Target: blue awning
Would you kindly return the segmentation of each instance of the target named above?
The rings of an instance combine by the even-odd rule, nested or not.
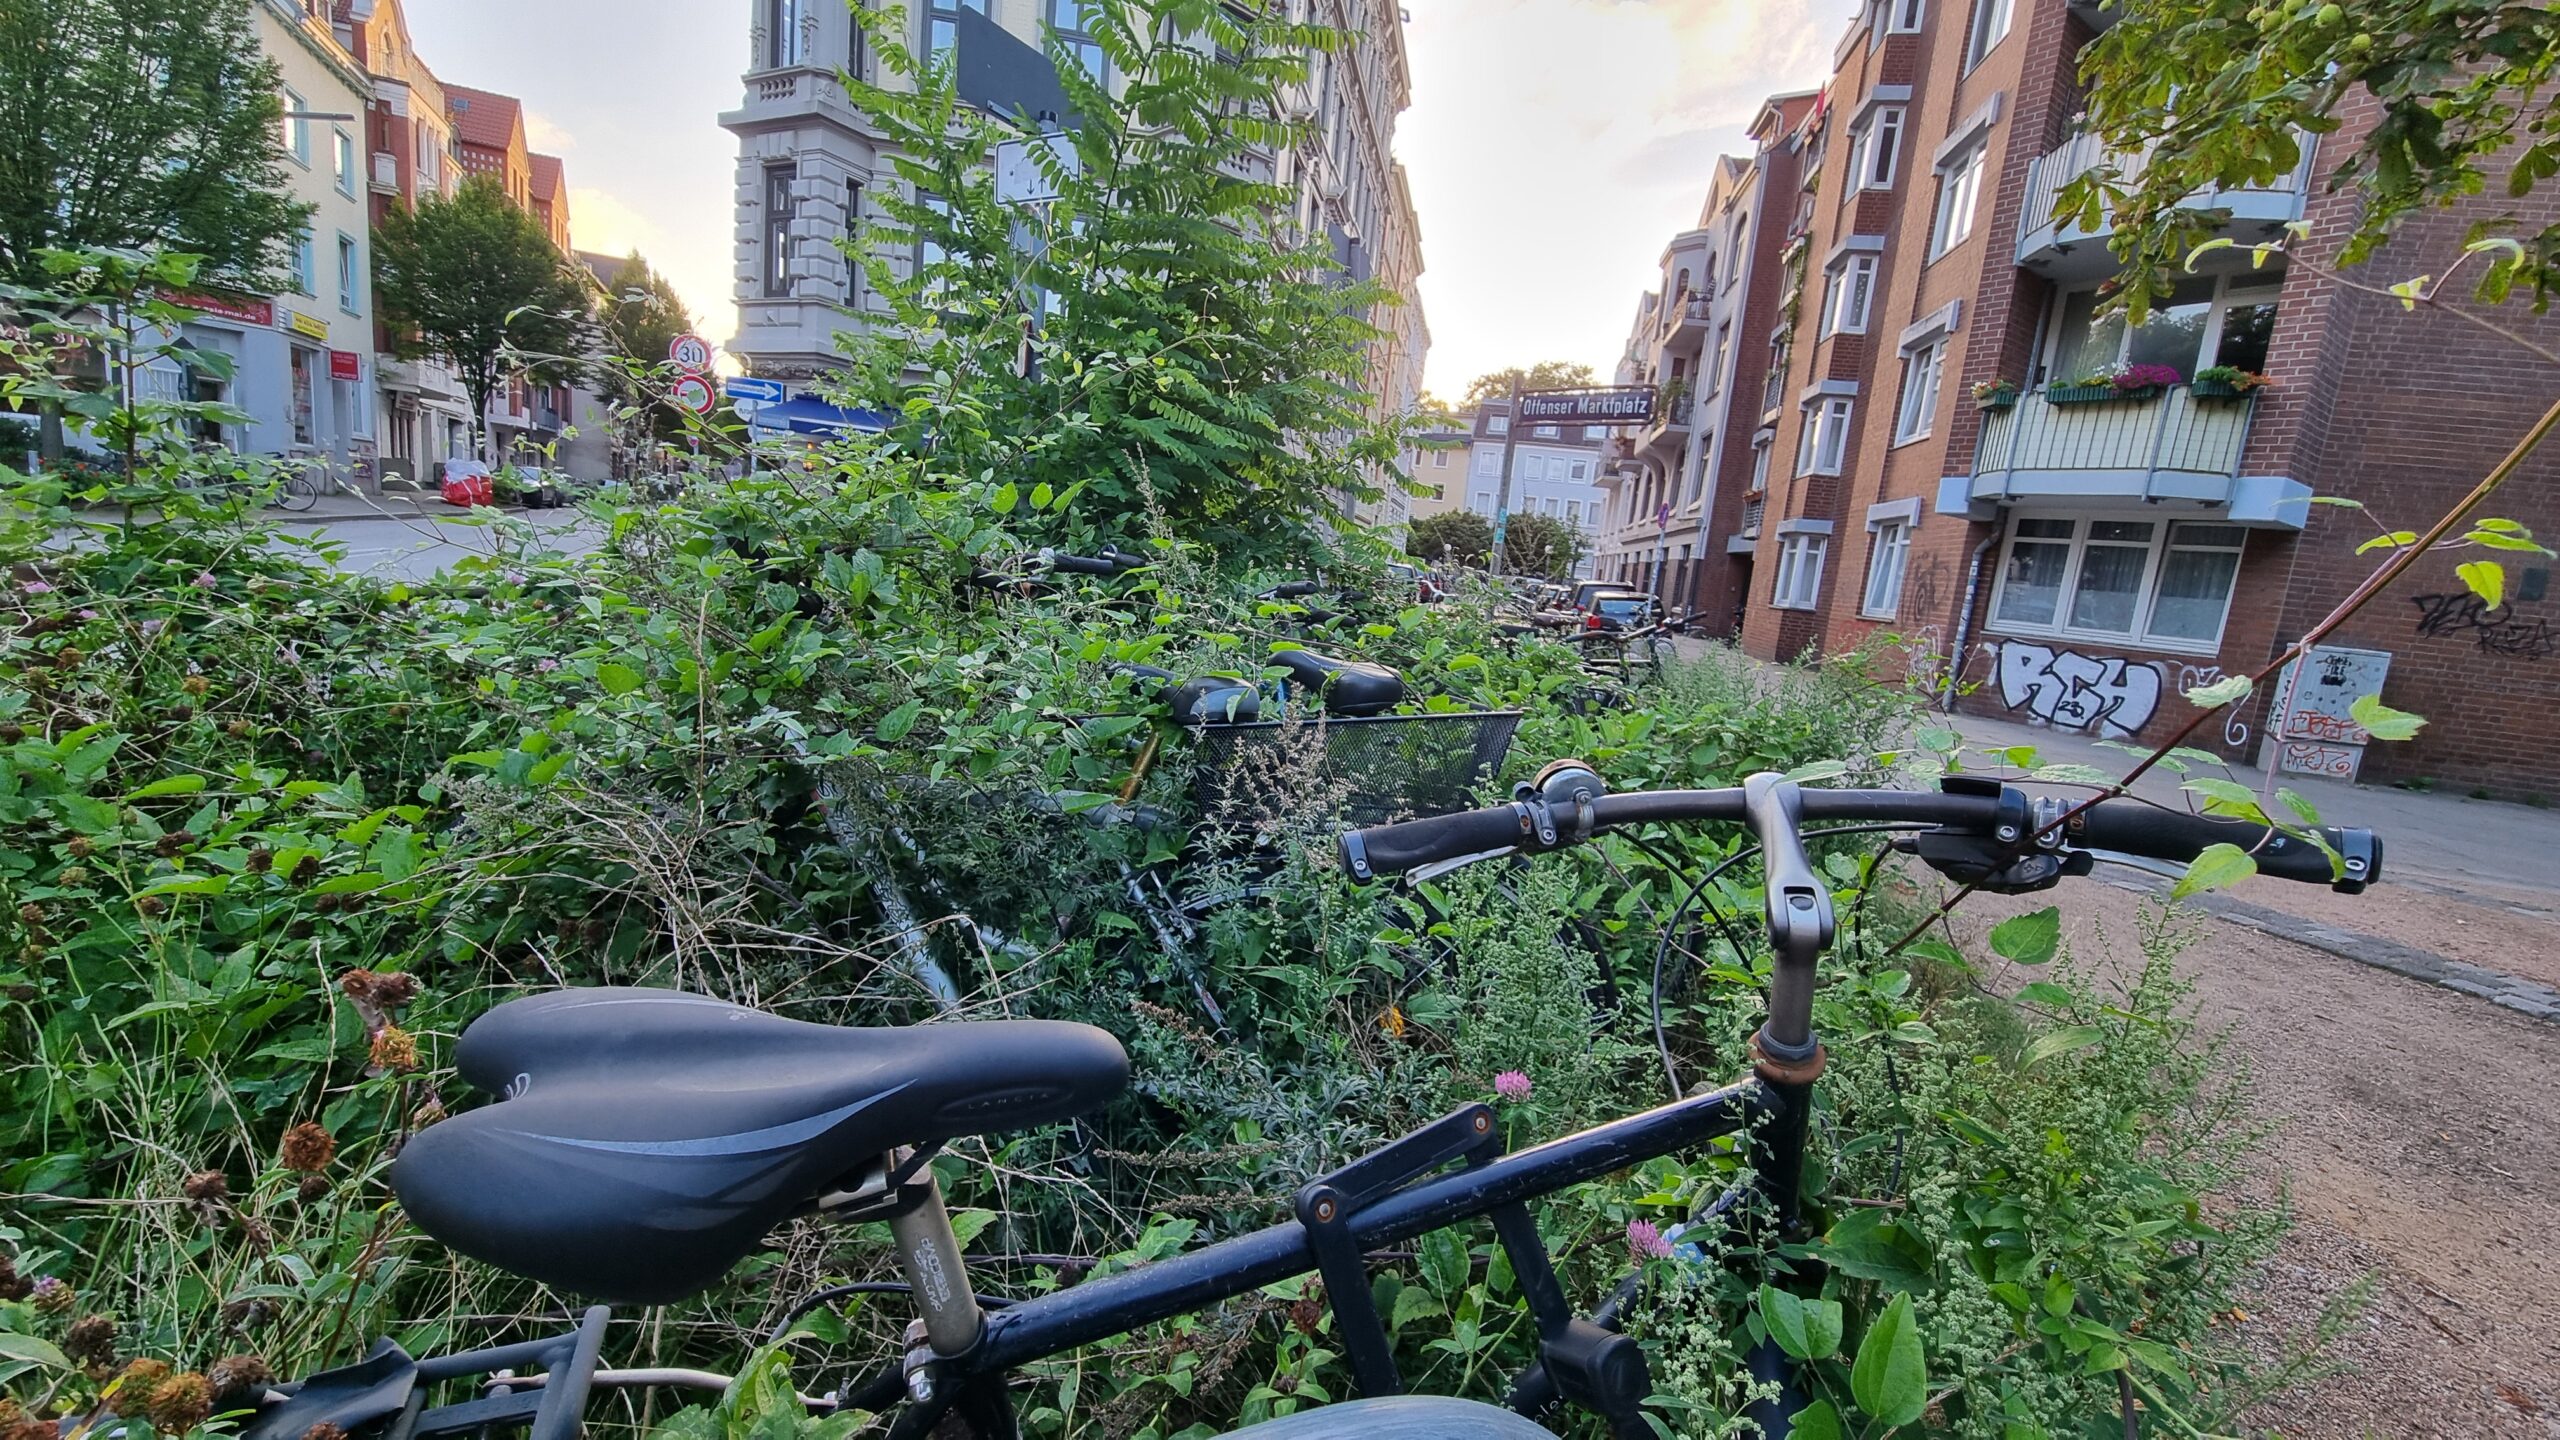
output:
[[[849,433],[878,434],[890,428],[894,417],[881,412],[839,408],[810,395],[799,395],[779,405],[764,407],[755,414],[752,424],[759,429],[784,430],[803,435],[827,435]]]

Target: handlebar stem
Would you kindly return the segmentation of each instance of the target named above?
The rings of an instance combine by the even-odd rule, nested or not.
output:
[[[1744,784],[1747,818],[1763,848],[1765,876],[1764,912],[1775,961],[1763,1040],[1773,1059],[1807,1061],[1813,1055],[1812,1006],[1817,963],[1836,935],[1836,920],[1828,889],[1815,869],[1802,841],[1803,793],[1800,786],[1775,774],[1763,773],[1749,777]]]

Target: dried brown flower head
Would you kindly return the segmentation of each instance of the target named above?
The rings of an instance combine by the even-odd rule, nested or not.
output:
[[[58,1316],[69,1313],[77,1304],[77,1292],[72,1286],[56,1277],[46,1276],[35,1280],[32,1295],[32,1303],[38,1312],[50,1316]]]
[[[37,904],[30,902],[21,905],[17,912],[19,920],[24,924],[30,926],[41,926],[46,918],[44,910]]]
[[[66,849],[73,857],[85,859],[95,854],[95,844],[86,835],[74,835],[65,844]]]
[[[297,1203],[307,1206],[318,1203],[328,1197],[334,1188],[331,1181],[323,1175],[313,1174],[304,1176],[297,1186],[296,1195]]]
[[[147,918],[156,918],[165,914],[168,908],[166,902],[158,897],[145,895],[136,899],[134,905],[137,912]]]
[[[73,1321],[66,1329],[60,1346],[66,1357],[77,1364],[88,1365],[108,1363],[114,1358],[117,1342],[117,1325],[111,1317],[103,1314],[91,1314]]]
[[[176,1436],[188,1433],[204,1422],[212,1412],[211,1393],[206,1377],[196,1372],[175,1374],[155,1387],[142,1406],[143,1415],[164,1435]]]
[[[250,851],[245,858],[244,863],[248,872],[254,874],[267,874],[273,869],[274,857],[272,852],[264,848],[258,848]]]
[[[93,877],[86,867],[76,865],[66,867],[56,876],[56,884],[64,888],[79,888],[88,885]]]
[[[317,879],[321,869],[321,861],[317,855],[305,855],[295,866],[289,878],[296,886],[307,886]]]
[[[189,1200],[201,1202],[219,1202],[228,1198],[227,1180],[220,1171],[209,1170],[191,1174],[182,1182],[181,1193]]]
[[[15,744],[24,740],[26,733],[22,727],[14,723],[0,723],[0,743]]]
[[[338,1425],[323,1421],[312,1426],[302,1434],[301,1440],[348,1440],[348,1433]]]
[[[315,1175],[326,1169],[334,1158],[335,1142],[328,1132],[316,1123],[306,1121],[293,1126],[283,1136],[280,1148],[280,1160],[287,1169],[309,1175]]]
[[[34,1290],[33,1281],[18,1272],[14,1258],[9,1256],[0,1256],[0,1300],[16,1301],[24,1299]]]
[[[258,1397],[256,1392],[274,1381],[273,1371],[262,1358],[251,1354],[232,1354],[217,1360],[204,1374],[215,1400],[229,1408],[253,1403]]]
[[[246,1333],[261,1327],[276,1316],[276,1307],[268,1300],[261,1298],[238,1300],[225,1304],[220,1312],[220,1320],[226,1328],[236,1333]]]
[[[42,1419],[23,1419],[0,1430],[0,1440],[60,1440],[60,1427],[56,1422]]]
[[[190,674],[181,684],[181,688],[189,695],[199,697],[205,695],[210,688],[208,679],[200,674]]]
[[[370,1063],[379,1069],[395,1073],[408,1073],[419,1069],[419,1051],[413,1035],[397,1026],[386,1025],[374,1036],[370,1049]]]
[[[441,1122],[447,1118],[447,1112],[438,1099],[430,1096],[412,1112],[409,1123],[412,1131],[423,1130]]]
[[[103,1397],[103,1403],[111,1412],[120,1415],[141,1415],[150,1394],[171,1376],[171,1367],[164,1361],[146,1357],[131,1360],[110,1384],[111,1393]]]

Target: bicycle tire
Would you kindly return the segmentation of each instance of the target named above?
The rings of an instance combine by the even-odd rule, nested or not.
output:
[[[314,509],[320,496],[319,485],[307,472],[287,476],[272,502],[278,508],[294,514]]]

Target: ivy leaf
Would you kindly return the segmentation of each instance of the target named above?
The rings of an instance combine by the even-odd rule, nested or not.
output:
[[[2376,696],[2368,695],[2357,698],[2350,707],[2351,718],[2378,741],[2404,741],[2412,739],[2427,722],[2423,717],[2387,706]]]
[[[2243,701],[2252,693],[2253,680],[2248,675],[2233,675],[2213,684],[2199,687],[2185,692],[2185,699],[2202,709],[2211,710]]]
[[[2220,843],[2207,848],[2189,865],[2186,875],[2172,888],[2171,899],[2185,899],[2197,894],[2225,889],[2258,872],[2256,862],[2249,853],[2230,843]]]
[[[2021,1068],[2032,1068],[2050,1059],[2103,1044],[2108,1037],[2104,1029],[2095,1025],[2082,1024],[2063,1027],[2043,1035],[2029,1046],[2022,1057]]]
[[[2502,565],[2493,561],[2474,561],[2457,566],[2456,574],[2475,595],[2490,609],[2496,609],[2503,604],[2505,593],[2505,573]]]
[[[1863,1336],[1851,1375],[1851,1389],[1858,1406],[1875,1420],[1890,1427],[1911,1424],[1925,1412],[1927,1400],[1927,1368],[1912,1301],[1908,1294],[1900,1294]]]
[[[1993,927],[1988,939],[1995,953],[2014,963],[2036,967],[2049,962],[2058,951],[2060,928],[2059,907],[2047,907],[2042,910],[2004,920]]]

